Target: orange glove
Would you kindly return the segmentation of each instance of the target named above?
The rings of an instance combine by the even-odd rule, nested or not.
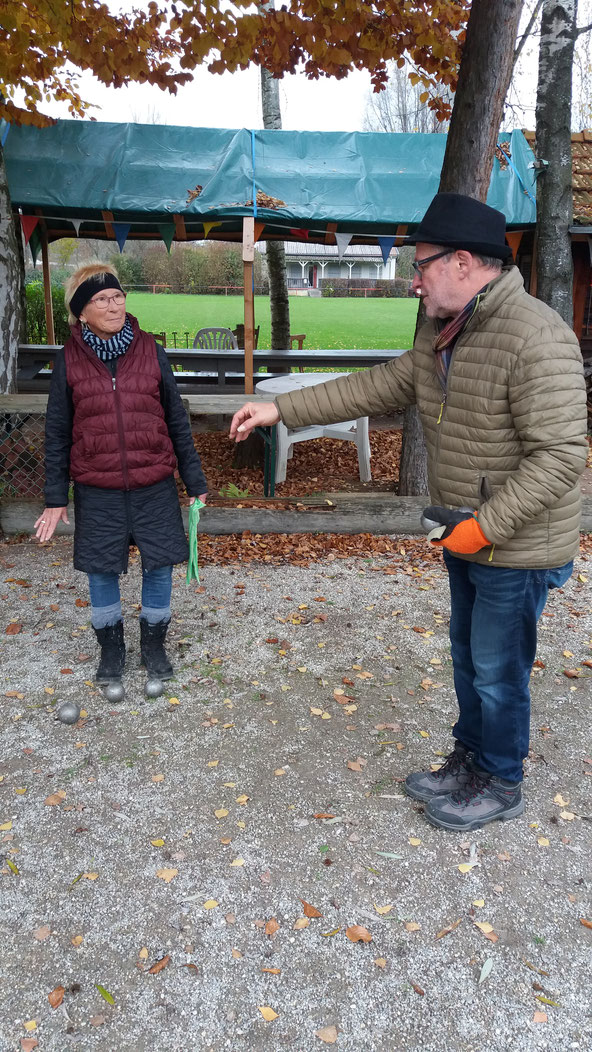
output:
[[[436,506],[432,506],[425,509],[421,521],[432,530],[428,540],[435,546],[445,547],[453,553],[466,554],[473,554],[491,543],[481,530],[475,513],[471,511],[454,510]]]

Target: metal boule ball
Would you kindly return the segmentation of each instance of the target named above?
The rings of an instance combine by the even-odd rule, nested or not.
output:
[[[73,724],[77,722],[80,717],[80,707],[75,702],[69,701],[65,701],[59,708],[56,714],[59,721],[66,724]]]
[[[114,681],[107,684],[104,688],[104,695],[107,700],[113,703],[117,703],[122,701],[124,697],[124,687],[122,681]]]
[[[164,691],[164,686],[162,680],[155,678],[149,678],[146,682],[144,690],[145,696],[148,698],[155,698],[160,696]]]

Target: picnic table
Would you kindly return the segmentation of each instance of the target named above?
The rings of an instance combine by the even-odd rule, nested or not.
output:
[[[295,348],[283,350],[254,350],[253,355],[254,383],[264,378],[257,370],[263,366],[268,373],[289,371],[293,367],[335,368],[339,370],[373,366],[390,360],[404,353],[404,350],[382,349],[314,349]],[[174,349],[165,348],[166,354],[175,371],[175,378],[180,385],[217,383],[221,388],[228,383],[244,383],[244,351],[237,349],[232,350]],[[43,391],[49,388],[50,368],[61,345],[33,345],[21,344],[19,348],[17,370],[17,388],[21,391]]]

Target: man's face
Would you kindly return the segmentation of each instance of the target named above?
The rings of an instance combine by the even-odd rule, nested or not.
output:
[[[423,265],[421,269],[421,275],[415,273],[412,284],[414,291],[420,295],[423,301],[427,316],[431,318],[448,318],[456,314],[464,306],[464,302],[459,303],[463,292],[459,278],[458,269],[455,265],[455,252],[451,248],[448,253]],[[415,262],[434,256],[444,251],[444,247],[423,243],[416,243]]]

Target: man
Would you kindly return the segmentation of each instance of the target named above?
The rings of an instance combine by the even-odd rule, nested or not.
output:
[[[579,542],[580,500],[579,477],[586,463],[586,404],[581,355],[577,339],[557,313],[525,292],[519,270],[508,261],[511,253],[505,241],[505,216],[466,195],[444,193],[435,196],[412,240],[416,245],[414,288],[423,298],[428,320],[417,335],[413,349],[389,363],[323,384],[279,396],[275,404],[247,404],[234,416],[230,435],[240,442],[254,426],[282,421],[290,428],[373,415],[416,403],[420,412],[427,449],[430,493],[435,506],[426,510],[426,517],[445,525],[433,533],[442,547],[451,589],[450,639],[459,716],[453,730],[456,745],[439,771],[410,773],[405,783],[408,795],[424,802],[427,820],[444,829],[473,830],[495,819],[509,819],[523,813],[522,761],[528,753],[530,710],[529,677],[536,650],[536,628],[550,587],[561,586],[571,574]]]

